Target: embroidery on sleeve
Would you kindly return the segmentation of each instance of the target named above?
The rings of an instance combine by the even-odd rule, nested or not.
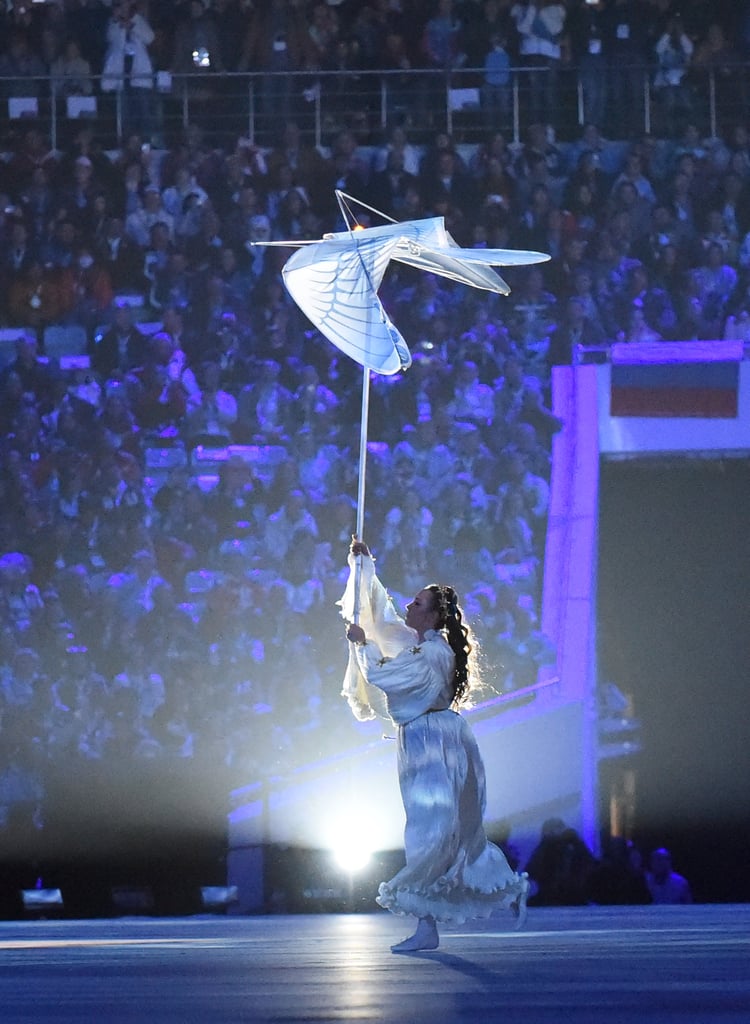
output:
[[[409,649],[411,654],[421,654],[421,646],[415,646]]]
[[[378,667],[381,667],[391,660],[391,658],[384,656],[383,656],[376,663]]]

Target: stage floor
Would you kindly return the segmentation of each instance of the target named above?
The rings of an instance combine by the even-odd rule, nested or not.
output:
[[[0,1018],[4,1024],[74,1024],[215,1024],[288,1024],[344,1022],[548,1024],[571,1020],[578,1024],[747,1024],[750,1020],[750,905],[684,907],[533,909],[523,932],[506,931],[506,919],[445,930],[439,951],[396,957],[387,948],[406,934],[405,922],[385,914],[0,922]]]

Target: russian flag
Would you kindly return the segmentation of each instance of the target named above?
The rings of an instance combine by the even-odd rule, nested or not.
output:
[[[612,347],[610,415],[614,417],[709,418],[736,418],[738,413],[739,366],[743,352],[741,342],[668,342],[642,345],[619,344]]]

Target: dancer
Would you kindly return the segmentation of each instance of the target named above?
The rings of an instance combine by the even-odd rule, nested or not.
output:
[[[344,693],[358,719],[373,718],[382,691],[387,713],[398,727],[398,773],[406,817],[405,836],[406,865],[393,879],[380,885],[377,902],[392,913],[419,918],[413,935],[391,948],[394,954],[433,949],[439,945],[438,921],[460,923],[471,917],[487,917],[497,908],[510,907],[523,924],[528,888],[527,878],[512,871],[500,849],[487,840],[482,821],[485,805],[485,774],[475,738],[458,709],[467,703],[476,680],[475,647],[452,587],[430,583],[407,606],[405,620],[399,617],[377,574],[367,545],[355,539],[349,549],[350,578],[341,604],[343,617],[348,621],[349,658]],[[358,601],[359,625],[351,622]],[[358,573],[356,560],[363,559]]]

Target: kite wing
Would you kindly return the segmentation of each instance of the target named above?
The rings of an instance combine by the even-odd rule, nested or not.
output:
[[[436,274],[454,281],[505,295],[509,294],[511,289],[490,264],[480,261],[468,264],[448,250],[440,249],[432,249],[422,246],[397,251],[392,258],[395,260],[426,272]]]
[[[377,295],[377,290],[400,237],[394,232],[392,237],[372,236],[365,232],[352,232],[340,237],[325,239],[298,249],[284,265],[282,273],[285,284],[291,296],[315,327],[339,349],[365,367],[382,374],[391,375],[408,368],[411,363],[411,356],[406,342],[390,320]]]
[[[531,265],[551,260],[550,254],[525,250],[480,248],[472,249],[461,248],[456,245],[454,253],[459,260],[467,262],[501,266]]]
[[[511,288],[492,267],[498,266],[528,265],[548,261],[551,256],[540,252],[503,249],[465,249],[458,246],[448,232],[444,230],[442,223],[438,226],[431,222],[414,222],[430,226],[428,230],[422,230],[416,243],[404,243],[394,253],[392,258],[422,270],[436,274],[464,284],[505,295],[510,294]]]

